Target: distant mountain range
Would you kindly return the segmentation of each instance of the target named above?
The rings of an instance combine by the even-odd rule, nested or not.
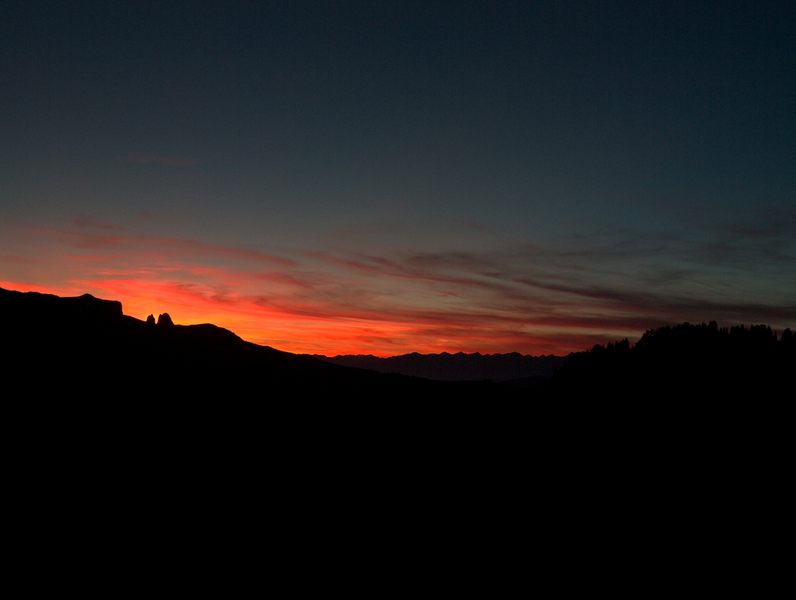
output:
[[[489,380],[497,382],[518,382],[550,378],[556,370],[566,362],[566,358],[552,355],[536,356],[524,355],[517,353],[496,354],[464,353],[451,353],[428,354],[411,353],[403,355],[385,358],[368,355],[340,355],[332,357],[316,356],[314,357],[337,365],[367,369],[383,373],[393,373],[444,381],[474,381]]]

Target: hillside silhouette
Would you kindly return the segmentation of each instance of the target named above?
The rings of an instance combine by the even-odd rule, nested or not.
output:
[[[642,399],[663,394],[677,399],[697,393],[710,398],[723,394],[789,394],[796,365],[796,336],[788,329],[779,336],[768,326],[720,328],[715,322],[697,325],[685,324],[648,331],[634,346],[625,340],[561,358],[512,355],[408,355],[387,360],[370,357],[336,357],[345,366],[246,342],[228,330],[211,325],[176,326],[167,312],[143,321],[123,314],[121,303],[86,295],[70,298],[0,289],[0,322],[2,326],[0,357],[7,378],[13,378],[32,393],[76,393],[91,397],[128,393],[147,398],[160,396],[218,398],[261,396],[284,399],[295,393],[311,392],[321,399],[332,392],[371,398],[416,397],[417,392],[445,398],[591,398]],[[437,381],[393,373],[380,373],[359,367],[374,365],[380,370],[395,370],[442,379],[467,379],[471,381]],[[481,380],[504,380],[504,384]]]
[[[24,293],[0,289],[0,319],[2,323],[2,365],[7,375],[19,379],[30,392],[63,393],[67,391],[93,396],[130,392],[146,397],[170,394],[179,397],[211,394],[223,399],[234,394],[250,396],[253,390],[269,395],[308,391],[323,394],[332,389],[348,393],[389,391],[399,393],[420,388],[433,390],[436,384],[398,375],[389,375],[337,366],[309,357],[296,355],[247,342],[225,329],[208,324],[183,326],[174,324],[168,313],[161,314],[156,322],[153,314],[145,322],[123,314],[121,302],[98,299],[90,295],[68,298],[32,292]]]

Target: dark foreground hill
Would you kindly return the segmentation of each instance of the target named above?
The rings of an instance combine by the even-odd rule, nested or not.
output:
[[[527,385],[433,381],[343,367],[245,342],[227,330],[210,325],[178,326],[165,317],[149,323],[123,315],[121,303],[85,296],[71,298],[0,290],[0,405],[18,457],[37,456],[38,466],[56,459],[62,450],[80,448],[80,464],[102,464],[103,474],[137,463],[142,453],[148,455],[150,468],[167,480],[190,465],[199,473],[210,464],[218,472],[232,472],[241,481],[280,470],[284,490],[318,480],[325,491],[339,488],[341,467],[350,473],[344,483],[355,488],[380,475],[385,496],[395,494],[394,477],[439,488],[451,473],[466,482],[475,468],[481,475],[480,491],[504,490],[493,498],[526,498],[527,486],[544,473],[542,490],[564,490],[575,481],[586,486],[579,492],[549,497],[574,513],[585,491],[638,483],[639,474],[650,473],[650,491],[674,456],[693,484],[717,469],[714,458],[694,461],[718,450],[733,469],[753,451],[769,457],[784,456],[796,368],[796,345],[790,331],[776,336],[768,327],[720,329],[715,324],[678,326],[648,332],[634,347],[624,341],[574,355],[549,381]],[[321,492],[313,492],[295,500],[307,503]]]
[[[203,549],[216,536],[232,545],[260,530],[290,546],[320,539],[322,551],[344,535],[370,541],[373,531],[409,541],[425,540],[430,530],[469,549],[473,539],[505,544],[504,532],[548,530],[554,552],[573,539],[600,543],[625,527],[630,545],[641,535],[678,542],[697,530],[722,542],[738,532],[726,526],[750,506],[741,490],[751,490],[769,512],[773,501],[783,498],[790,424],[775,408],[792,399],[793,336],[775,336],[766,328],[724,331],[712,326],[685,326],[648,333],[634,349],[622,343],[574,356],[546,388],[505,388],[494,384],[433,382],[342,367],[247,343],[228,331],[209,325],[179,327],[165,317],[150,323],[123,316],[121,304],[87,296],[68,298],[0,290],[0,394],[12,516],[35,515],[23,521],[25,540],[38,522],[50,537],[68,541],[86,533],[88,523],[151,544],[167,531]],[[741,398],[741,410],[727,410],[727,398],[689,397],[686,391],[657,403],[653,393],[695,374],[703,383],[732,376],[734,368],[746,382],[765,376],[790,385],[775,398]],[[490,402],[496,398],[527,400],[518,402]]]

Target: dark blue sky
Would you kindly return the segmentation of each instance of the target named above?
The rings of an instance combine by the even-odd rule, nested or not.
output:
[[[113,239],[94,260],[107,270],[127,267],[126,281],[151,282],[187,287],[203,299],[222,293],[238,302],[272,296],[272,288],[190,272],[209,264],[241,275],[260,267],[225,264],[218,256],[140,257],[141,240],[180,240],[267,252],[293,261],[281,274],[305,281],[304,294],[329,300],[314,316],[325,322],[351,317],[343,309],[368,307],[371,322],[382,312],[420,309],[492,319],[513,316],[506,343],[482,338],[489,349],[542,348],[541,333],[599,337],[669,320],[710,318],[788,323],[796,318],[796,6],[794,2],[667,2],[0,2],[0,256],[0,279],[48,287],[125,293],[103,284],[102,276],[64,258],[98,243],[69,236],[113,235],[136,247],[121,252]],[[454,330],[426,330],[415,323],[412,340],[437,339],[435,347],[470,348]],[[363,348],[399,342],[376,329],[361,337]],[[357,292],[362,299],[309,283],[326,278]],[[302,300],[295,289],[280,296],[285,305]],[[394,274],[381,261],[394,261],[410,272]],[[621,327],[614,317],[630,314],[634,321]],[[365,276],[360,260],[378,265]]]

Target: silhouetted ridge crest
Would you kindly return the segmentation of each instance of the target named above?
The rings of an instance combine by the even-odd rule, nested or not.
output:
[[[26,388],[59,396],[68,390],[115,402],[119,396],[133,396],[140,400],[168,397],[172,401],[226,401],[291,399],[297,392],[325,393],[329,389],[375,397],[434,387],[433,382],[342,367],[246,342],[228,330],[209,324],[176,326],[168,313],[161,313],[156,322],[153,315],[146,322],[123,314],[121,303],[97,299],[89,295],[69,299],[35,292],[23,293],[0,289],[0,366]]]
[[[77,297],[60,297],[53,295],[34,292],[25,292],[11,291],[0,288],[0,298],[4,310],[10,315],[15,314],[25,318],[29,326],[35,329],[40,321],[70,321],[75,323],[90,322],[111,322],[122,319],[123,315],[121,301],[99,299],[89,294],[84,294]]]

